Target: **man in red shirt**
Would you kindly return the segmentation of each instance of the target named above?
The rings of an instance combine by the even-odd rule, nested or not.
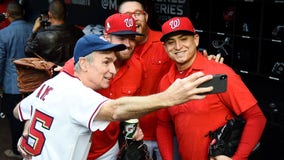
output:
[[[140,62],[135,55],[131,58],[136,44],[135,39],[136,36],[144,36],[136,32],[136,24],[133,18],[126,14],[121,14],[117,13],[110,16],[105,20],[105,31],[104,38],[110,42],[114,44],[123,44],[127,47],[125,50],[116,52],[117,60],[114,62],[117,72],[113,79],[111,80],[109,88],[98,90],[96,91],[109,98],[114,99],[124,96],[132,96],[136,95],[139,90],[142,83],[142,66]],[[120,133],[120,122],[110,122],[106,129],[102,131],[98,131],[94,132],[92,136],[95,137],[90,149],[88,157],[89,160],[99,160],[101,159],[116,160],[116,156],[119,150],[118,142],[118,138]],[[64,65],[63,70],[69,73],[74,74],[74,61],[75,60],[71,59]],[[139,139],[140,137],[136,137]]]
[[[192,24],[187,17],[174,17],[165,22],[162,26],[162,31],[163,35],[161,39],[170,58],[176,62],[171,67],[167,74],[163,77],[160,83],[160,91],[164,90],[173,83],[175,79],[186,77],[196,72],[201,71],[207,74],[227,74],[228,81],[227,84],[227,91],[215,94],[208,94],[205,99],[187,102],[178,106],[174,106],[168,109],[164,109],[157,111],[158,119],[157,136],[159,148],[162,155],[163,160],[173,160],[173,142],[169,141],[175,134],[178,142],[181,159],[187,160],[191,159],[208,160],[208,149],[210,141],[207,135],[209,131],[213,131],[222,126],[235,115],[241,116],[246,122],[239,145],[235,153],[231,158],[224,155],[213,157],[217,160],[223,158],[229,160],[247,160],[249,155],[257,144],[261,136],[265,126],[266,120],[255,98],[242,81],[239,75],[236,74],[233,69],[224,64],[213,62],[202,56],[200,52],[196,49],[199,43],[199,37],[196,33]]]
[[[150,29],[147,24],[148,18],[148,14],[145,10],[143,4],[138,1],[126,1],[128,0],[122,2],[119,6],[119,13],[126,13],[133,16],[136,22],[137,32],[141,33],[145,36],[136,37],[137,46],[136,47],[133,55],[138,57],[143,66],[143,82],[141,88],[140,95],[147,95],[157,93],[158,85],[162,76],[167,72],[172,62],[165,51],[161,42],[160,43],[161,32]],[[158,148],[156,140],[156,126],[157,118],[155,111],[140,118],[139,121],[140,127],[142,128],[144,135],[144,143],[147,144],[149,151],[151,157],[154,153],[158,160],[160,159]]]

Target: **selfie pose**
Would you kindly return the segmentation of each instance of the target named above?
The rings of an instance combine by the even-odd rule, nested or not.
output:
[[[122,44],[112,44],[104,39],[93,34],[83,36],[77,41],[74,51],[74,57],[75,67],[73,76],[63,71],[53,78],[46,81],[31,94],[20,102],[14,110],[14,116],[22,121],[27,121],[23,135],[20,139],[18,145],[18,149],[25,159],[52,160],[81,160],[87,158],[93,132],[98,130],[102,131],[109,125],[110,121],[121,121],[133,118],[137,118],[161,108],[172,106],[183,103],[189,100],[205,98],[204,92],[212,91],[213,87],[208,87],[196,88],[202,83],[211,79],[211,75],[205,76],[201,71],[183,79],[179,79],[170,87],[165,91],[160,93],[147,96],[126,96],[113,100],[103,96],[95,91],[99,89],[108,88],[111,80],[116,73],[115,64],[116,56],[115,52],[124,50],[126,46]]]

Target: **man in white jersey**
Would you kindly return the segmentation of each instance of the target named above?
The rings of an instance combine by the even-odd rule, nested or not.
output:
[[[110,121],[120,121],[132,118],[137,118],[158,109],[180,104],[193,99],[202,99],[206,97],[203,93],[211,91],[213,87],[200,88],[196,88],[202,83],[212,78],[212,74],[206,76],[200,72],[183,79],[179,79],[165,91],[160,93],[147,96],[135,96],[119,98],[115,100],[111,100],[101,95],[94,91],[102,88],[107,88],[112,77],[115,75],[116,71],[113,63],[116,59],[115,52],[125,49],[125,46],[121,44],[112,44],[102,39],[96,35],[91,34],[84,36],[77,41],[74,51],[75,69],[74,77],[67,73],[62,72],[53,78],[45,82],[31,94],[20,102],[14,110],[14,116],[22,121],[27,121],[25,130],[18,144],[18,149],[25,159],[50,160],[80,160],[85,159],[88,153],[91,134],[93,131],[105,129]]]

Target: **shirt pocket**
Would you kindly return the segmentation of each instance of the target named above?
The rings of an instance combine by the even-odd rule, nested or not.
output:
[[[131,96],[135,94],[138,89],[137,87],[131,86],[125,86],[127,87],[122,87],[121,90],[122,96]]]

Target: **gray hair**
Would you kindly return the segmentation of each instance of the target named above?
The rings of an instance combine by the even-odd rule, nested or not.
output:
[[[86,59],[88,63],[92,63],[94,60],[94,55],[93,57],[94,52],[92,52],[92,53],[85,56]],[[75,64],[74,68],[74,72],[78,72],[81,71],[81,67],[79,63],[79,61]]]

